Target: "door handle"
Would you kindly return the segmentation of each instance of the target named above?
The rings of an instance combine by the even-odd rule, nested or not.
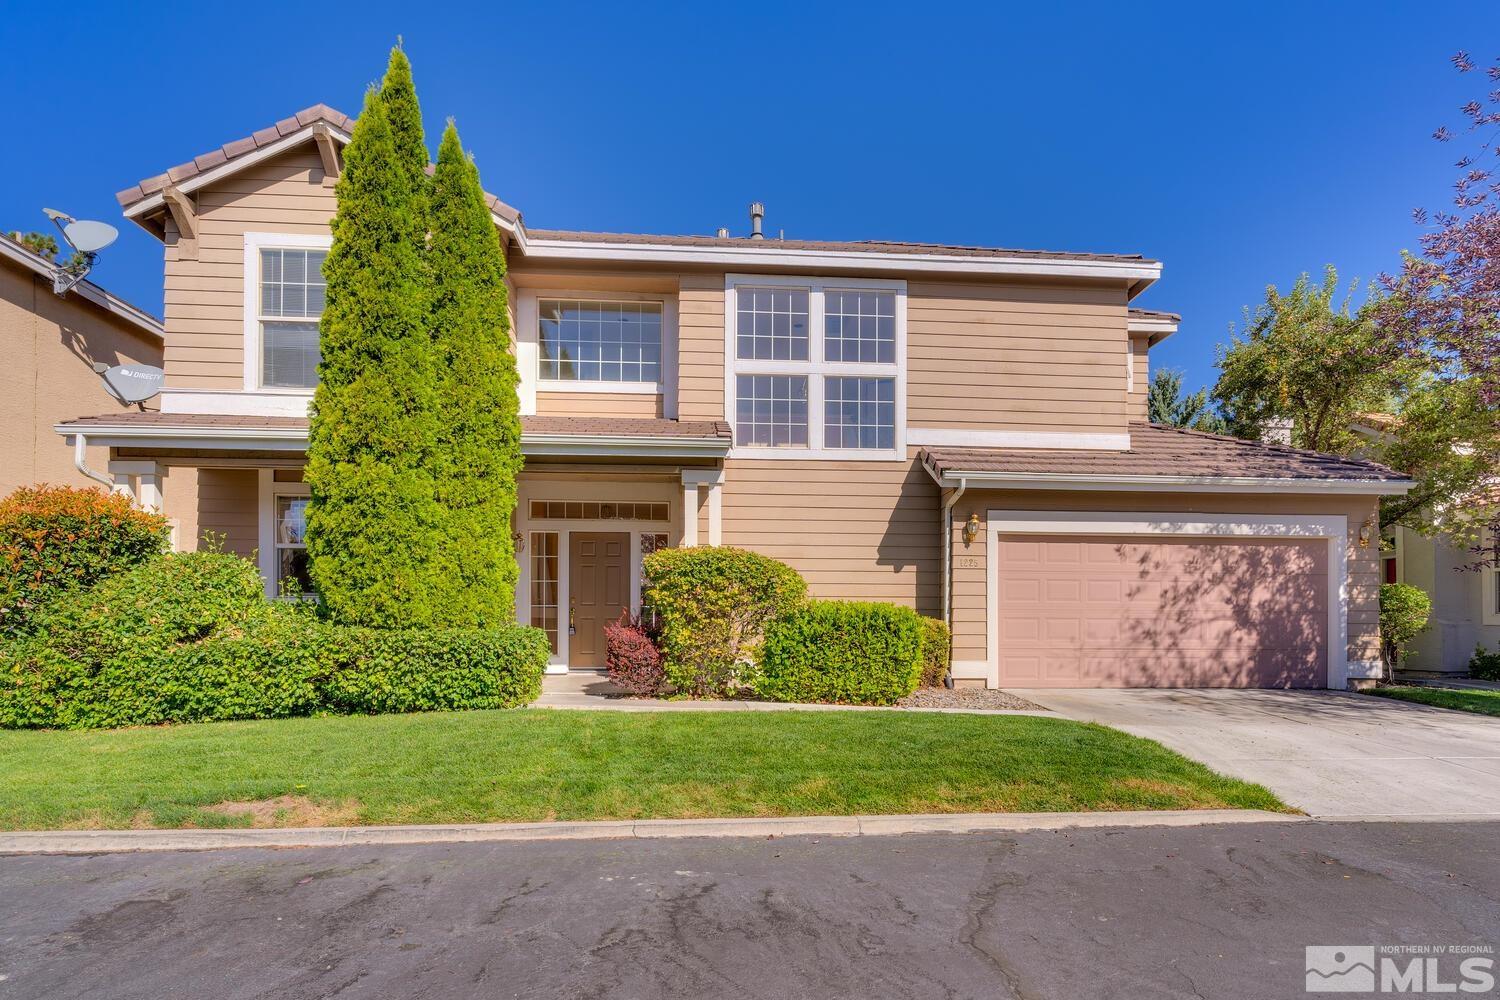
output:
[[[575,618],[576,612],[576,608],[570,605],[568,627],[568,633],[570,636],[576,634],[576,623]]]

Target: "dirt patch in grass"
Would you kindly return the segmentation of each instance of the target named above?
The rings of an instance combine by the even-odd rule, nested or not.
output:
[[[349,800],[333,803],[319,803],[300,795],[283,795],[268,799],[244,801],[227,801],[204,807],[202,811],[233,818],[248,818],[251,828],[270,828],[345,826],[358,824],[360,804],[356,801]]]

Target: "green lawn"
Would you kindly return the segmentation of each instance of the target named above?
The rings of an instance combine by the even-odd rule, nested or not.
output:
[[[1387,686],[1373,689],[1368,693],[1443,708],[1494,716],[1500,716],[1500,691],[1476,689],[1437,688],[1412,686]]]
[[[1040,811],[1211,808],[1287,809],[1265,788],[1221,776],[1155,743],[1100,726],[1044,717],[834,712],[686,712],[652,713],[519,710],[205,724],[90,732],[0,732],[0,829],[366,824],[993,811]]]

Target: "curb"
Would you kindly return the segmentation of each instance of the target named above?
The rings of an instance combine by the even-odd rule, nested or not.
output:
[[[1183,827],[1226,824],[1306,822],[1309,817],[1257,810],[1179,810],[1169,811],[1058,813],[992,813],[762,818],[629,820],[614,821],[212,830],[26,831],[0,833],[0,854],[88,854],[155,851],[194,851],[239,848],[295,848],[373,845],[564,840],[610,840],[702,837],[759,839],[790,836],[856,837],[927,833],[1019,832],[1116,827]]]

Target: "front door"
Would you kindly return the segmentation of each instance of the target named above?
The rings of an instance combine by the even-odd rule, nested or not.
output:
[[[630,600],[629,565],[630,533],[602,532],[570,532],[569,540],[570,617],[569,666],[575,668],[602,668],[605,664],[604,626],[618,619]]]

